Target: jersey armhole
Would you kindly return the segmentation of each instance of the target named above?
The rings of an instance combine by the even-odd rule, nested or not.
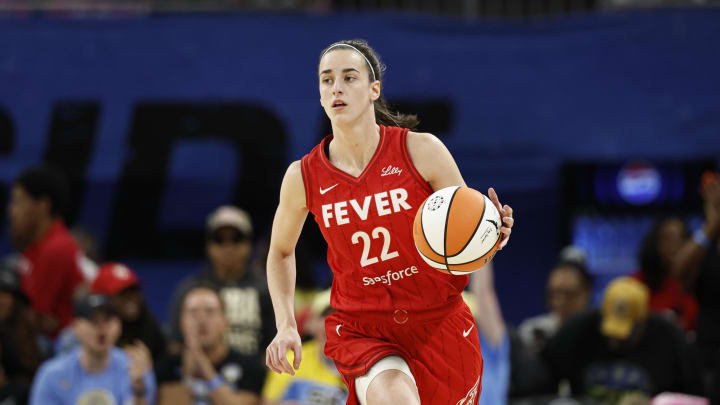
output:
[[[308,167],[309,163],[309,156],[305,155],[301,161],[301,171],[305,190],[306,204],[308,211],[312,212],[312,195],[310,191],[311,190],[310,183],[310,172]]]
[[[424,189],[430,193],[434,193],[432,189],[419,172],[415,166],[409,153],[407,145],[409,129],[404,129],[401,134],[401,143],[402,155],[416,180]]]

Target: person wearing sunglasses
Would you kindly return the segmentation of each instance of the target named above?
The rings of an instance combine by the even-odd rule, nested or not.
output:
[[[171,353],[181,340],[179,329],[179,320],[180,304],[185,294],[191,289],[199,284],[214,286],[220,293],[225,305],[230,326],[227,335],[227,342],[232,349],[244,355],[257,357],[259,362],[263,360],[264,349],[275,334],[275,324],[272,306],[265,282],[255,275],[250,267],[250,260],[253,247],[253,229],[250,217],[244,210],[233,206],[221,206],[211,213],[207,218],[205,244],[207,259],[207,264],[204,270],[185,279],[176,288],[171,306],[172,336]]]

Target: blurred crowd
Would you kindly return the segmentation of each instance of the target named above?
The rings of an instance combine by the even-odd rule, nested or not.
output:
[[[451,15],[466,18],[477,18],[498,17],[509,18],[560,15],[603,9],[628,9],[715,6],[720,4],[720,0],[542,0],[523,1],[479,0],[448,1],[440,0],[406,1],[396,0],[202,0],[91,0],[3,0],[0,4],[0,11],[14,12],[20,15],[31,12],[46,12],[52,15],[85,15],[100,14],[106,17],[127,17],[128,14],[141,15],[157,12],[224,12],[253,10],[274,11],[302,11],[312,13],[349,12],[386,10],[445,15]]]
[[[329,290],[298,289],[295,312],[303,339],[302,364],[294,376],[277,374],[265,368],[265,348],[275,334],[275,321],[263,270],[250,265],[256,243],[251,216],[236,206],[222,206],[207,215],[205,234],[206,266],[184,280],[176,280],[168,325],[160,324],[148,308],[140,276],[125,263],[105,261],[91,233],[81,228],[68,230],[62,215],[69,200],[67,182],[58,170],[42,166],[27,169],[12,183],[8,207],[9,231],[15,253],[0,262],[0,405],[93,404],[209,404],[328,405],[345,403],[348,393],[333,363],[324,354],[325,335],[324,318],[332,313]],[[679,216],[659,217],[642,242],[637,271],[612,280],[603,291],[600,305],[593,305],[594,280],[583,250],[570,246],[561,250],[544,286],[548,311],[512,326],[504,321],[494,285],[492,264],[473,274],[464,297],[476,318],[485,362],[480,405],[527,404],[686,405],[720,403],[720,181],[716,173],[703,178],[703,224],[694,230]]]

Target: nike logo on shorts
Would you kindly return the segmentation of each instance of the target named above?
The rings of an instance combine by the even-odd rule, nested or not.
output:
[[[337,325],[336,330],[337,335],[340,336],[341,336],[339,331],[340,329],[340,328],[344,325],[341,324]]]
[[[463,332],[463,337],[467,337],[468,336],[475,325],[473,324],[470,328],[464,331]]]
[[[323,195],[337,186],[340,183],[337,183],[333,185],[325,189],[324,189],[320,187],[319,190],[320,194]]]

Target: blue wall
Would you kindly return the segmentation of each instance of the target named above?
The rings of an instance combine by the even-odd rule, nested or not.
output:
[[[68,103],[89,103],[97,107],[95,124],[87,130],[85,163],[74,166],[78,193],[73,219],[97,232],[104,243],[121,246],[123,241],[112,241],[111,228],[130,232],[120,224],[130,208],[155,212],[148,217],[155,236],[163,241],[201,230],[208,209],[229,200],[251,208],[265,236],[279,188],[277,168],[263,181],[265,168],[242,164],[256,147],[242,142],[264,142],[262,127],[243,134],[239,153],[228,153],[227,139],[214,137],[212,131],[172,143],[167,159],[148,171],[165,179],[151,186],[148,206],[122,201],[147,169],[133,163],[149,134],[137,131],[141,107],[148,104],[209,106],[231,104],[261,109],[276,121],[278,156],[271,157],[284,165],[310,151],[326,125],[317,94],[316,67],[319,50],[339,38],[367,38],[389,65],[384,89],[390,100],[440,103],[447,111],[437,131],[454,154],[469,185],[482,190],[494,185],[503,201],[514,206],[518,225],[511,244],[496,260],[498,290],[507,319],[514,321],[542,310],[544,278],[562,242],[558,167],[565,161],[720,157],[720,9],[703,9],[624,14],[592,14],[562,19],[499,23],[398,15],[351,15],[249,14],[105,19],[0,19],[0,121],[1,125],[0,180],[7,186],[25,166],[49,158],[52,126]],[[147,286],[151,293],[172,283],[178,276],[152,264],[152,250],[115,249],[114,259],[140,259],[138,270],[154,282]],[[152,303],[155,310],[165,317],[161,291]],[[238,189],[238,184],[255,184],[268,189]],[[157,136],[169,136],[167,126],[157,127]],[[10,251],[6,239],[1,250]]]

